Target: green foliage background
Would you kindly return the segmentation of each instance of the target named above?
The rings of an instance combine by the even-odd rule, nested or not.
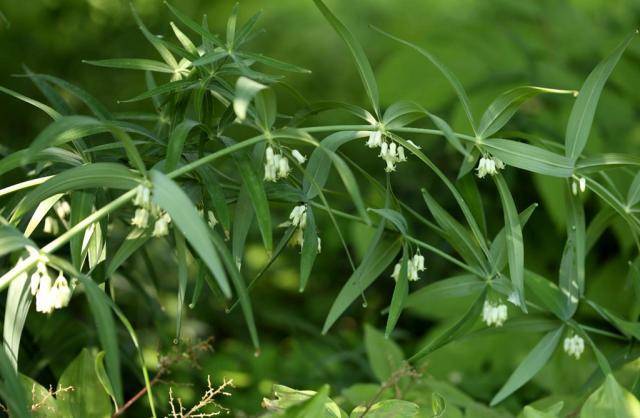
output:
[[[470,132],[453,91],[436,69],[410,50],[400,48],[367,27],[370,23],[427,48],[447,64],[467,88],[476,116],[501,92],[520,84],[577,90],[593,66],[640,22],[640,2],[617,0],[472,1],[468,0],[351,0],[326,2],[357,35],[372,62],[381,91],[383,107],[399,99],[412,99],[450,122],[457,132]],[[201,358],[201,369],[179,368],[169,380],[195,384],[176,388],[187,404],[198,397],[206,376],[233,378],[237,388],[225,404],[237,413],[256,414],[275,381],[296,388],[316,388],[330,382],[334,396],[355,383],[377,381],[365,355],[363,322],[382,328],[386,318],[379,313],[391,299],[393,280],[380,280],[367,293],[368,308],[353,306],[328,335],[320,336],[320,328],[333,299],[351,271],[337,239],[327,232],[306,293],[298,294],[298,251],[290,248],[253,291],[253,300],[263,351],[255,357],[239,311],[225,315],[223,301],[206,292],[194,310],[186,312],[184,335],[194,340],[215,336],[214,352]],[[125,0],[0,0],[0,9],[9,23],[0,22],[0,84],[36,98],[39,94],[27,79],[11,77],[27,66],[33,71],[54,75],[84,87],[116,111],[143,110],[149,103],[117,104],[142,92],[143,73],[102,69],[83,64],[81,60],[121,57],[154,57],[153,51],[137,29]],[[267,31],[252,43],[252,49],[312,70],[313,75],[293,74],[287,80],[310,100],[334,99],[363,105],[367,101],[349,53],[309,0],[247,1],[241,2],[241,20],[261,9],[265,10],[259,25]],[[456,342],[430,357],[424,373],[455,385],[478,400],[488,402],[540,336],[528,334],[495,334]],[[125,266],[129,274],[145,283],[155,281],[159,290],[144,302],[125,280],[116,280],[120,306],[138,326],[150,366],[154,364],[156,350],[169,351],[174,333],[176,266],[162,242],[149,247],[149,259],[135,258]],[[52,383],[85,345],[98,344],[85,303],[77,303],[50,318],[30,315],[23,344],[25,372],[42,383]],[[587,152],[604,150],[640,154],[640,42],[633,43],[618,65],[602,95]],[[555,278],[564,242],[565,226],[561,181],[521,172],[509,179],[518,207],[541,203],[525,230],[526,267]],[[636,304],[627,273],[627,263],[633,255],[633,241],[622,223],[613,225],[588,261],[589,280],[588,297],[627,317]],[[540,397],[594,390],[589,378],[596,365],[591,352],[576,363],[558,350],[550,364],[529,384],[506,402],[506,407],[515,411]],[[394,337],[408,355],[469,305],[468,299],[422,304],[403,314]],[[562,97],[546,97],[529,101],[511,123],[511,128],[561,140],[572,102]],[[3,95],[0,99],[0,141],[6,153],[26,146],[48,122],[46,118],[25,104]],[[407,163],[393,176],[397,197],[426,214],[418,189],[426,186],[436,197],[442,185],[416,164]],[[177,4],[188,16],[208,15],[211,28],[220,32],[234,2],[183,0]],[[171,37],[168,11],[160,1],[146,0],[133,2],[151,31]],[[421,141],[427,154],[449,173],[456,173],[458,161],[441,140]],[[413,288],[450,276],[456,271],[439,259],[428,257],[426,278]],[[501,211],[496,193],[488,186],[483,198],[493,232],[501,227]],[[123,344],[124,362],[131,361],[124,382],[128,394],[142,387],[130,348]],[[248,271],[257,272],[266,258],[255,230],[253,244],[247,250]],[[351,225],[346,236],[360,258],[371,231]],[[381,176],[380,162],[359,145],[349,148],[350,154]],[[621,372],[619,381],[630,386],[640,367],[636,361]],[[295,109],[295,100],[282,88],[278,103],[285,111]],[[14,171],[0,179],[0,187],[10,184],[22,174]],[[598,203],[592,199],[586,206],[588,218],[598,212]],[[598,324],[596,313],[587,309],[580,314]],[[328,219],[321,219],[319,230],[331,231]],[[289,209],[283,206],[276,219],[285,221]],[[604,346],[607,354],[616,353],[616,345]],[[429,242],[438,241],[434,234],[423,236]]]

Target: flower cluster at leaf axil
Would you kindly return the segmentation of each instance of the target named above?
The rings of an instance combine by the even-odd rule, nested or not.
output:
[[[580,177],[576,179],[573,179],[571,183],[571,187],[573,195],[577,195],[580,193],[584,193],[586,190],[586,178],[582,177]]]
[[[395,171],[396,165],[397,163],[406,161],[405,151],[404,147],[392,140],[388,140],[381,130],[378,129],[370,132],[366,145],[370,148],[380,148],[380,152],[379,157],[383,159],[386,163],[385,172],[391,172]],[[408,142],[416,148],[421,148],[409,140]]]
[[[288,157],[281,152],[276,152],[270,144],[265,151],[264,176],[264,180],[267,181],[275,182],[280,179],[288,177],[291,170]],[[291,153],[292,157],[300,164],[302,164],[306,161],[306,157],[295,148]]]
[[[307,209],[306,205],[297,205],[292,211],[289,216],[289,222],[285,223],[286,226],[290,225],[296,227],[296,229],[291,239],[292,245],[297,245],[302,249],[304,242],[304,230],[307,224]],[[319,236],[317,239],[317,252],[320,253],[321,251],[321,240]]]
[[[60,225],[59,220],[66,225],[66,221],[70,214],[71,210],[69,203],[64,200],[60,200],[53,205],[54,211],[57,216],[57,218],[53,216],[46,216],[44,220],[43,231],[45,233],[53,235],[57,235],[60,230]]]
[[[30,288],[31,294],[36,298],[36,311],[41,313],[48,314],[57,309],[65,308],[69,304],[75,284],[73,280],[71,284],[60,270],[57,277],[54,281],[49,274],[49,270],[47,266],[47,258],[40,256],[35,268],[30,277]],[[34,250],[29,250],[33,255],[38,253]]]
[[[503,161],[495,157],[488,155],[483,155],[480,159],[478,163],[477,169],[477,176],[480,178],[484,178],[487,174],[492,176],[498,173],[498,171],[504,169],[506,166]]]
[[[585,347],[585,343],[583,338],[576,334],[571,337],[567,337],[564,339],[563,346],[564,352],[578,360],[584,351]]]
[[[151,202],[151,189],[145,185],[139,185],[136,190],[136,195],[133,200],[133,203],[137,208],[131,222],[132,225],[140,229],[145,229],[149,226],[150,218],[155,218],[152,235],[155,237],[162,237],[168,235],[171,218],[168,213],[161,210],[160,207]]]
[[[508,318],[508,313],[507,306],[500,302],[492,302],[487,299],[484,303],[482,313],[482,321],[488,326],[501,327]]]
[[[418,251],[412,258],[408,260],[407,265],[407,277],[409,281],[418,281],[420,278],[419,273],[425,270],[424,257]],[[395,264],[391,277],[396,281],[399,279],[402,267],[402,261]]]

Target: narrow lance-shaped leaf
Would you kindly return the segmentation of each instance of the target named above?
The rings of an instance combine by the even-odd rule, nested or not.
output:
[[[385,337],[388,338],[391,334],[396,325],[399,318],[403,310],[409,292],[408,275],[408,268],[409,258],[407,245],[404,245],[403,254],[400,264],[401,265],[399,274],[397,278],[389,310],[385,332]]]
[[[318,237],[314,213],[311,207],[307,205],[306,208],[306,224],[303,230],[303,242],[301,251],[300,268],[300,278],[299,289],[301,292],[305,289],[315,261],[318,253]]]
[[[423,347],[410,358],[409,361],[414,362],[418,361],[434,351],[464,335],[473,327],[480,315],[485,301],[487,292],[485,288],[463,316],[459,319],[449,328],[441,334],[433,339],[432,341]]]
[[[176,254],[178,269],[178,283],[176,323],[176,337],[179,341],[181,335],[182,317],[186,292],[188,276],[187,255],[187,250],[184,236],[183,236],[179,230],[174,229],[174,234],[176,245]]]
[[[461,83],[455,75],[438,59],[425,49],[407,41],[390,34],[374,26],[373,29],[385,36],[409,47],[413,49],[429,60],[443,75],[449,82],[453,88],[461,103],[470,124],[474,132],[476,132],[476,126],[468,97]]]
[[[488,137],[499,131],[511,118],[519,108],[522,103],[542,93],[561,94],[572,94],[577,95],[577,92],[572,90],[563,90],[532,86],[521,86],[504,92],[493,101],[484,113],[480,122],[478,133],[482,138]]]
[[[524,293],[524,250],[522,230],[517,210],[511,194],[505,180],[499,173],[494,177],[500,196],[504,214],[505,232],[505,237],[510,274],[511,280],[519,298],[519,305],[524,312],[527,312]]]
[[[116,59],[93,60],[84,60],[83,62],[87,64],[103,67],[123,69],[127,69],[148,71],[166,73],[172,73],[175,71],[170,66],[162,62],[147,59],[129,58],[114,58]]]
[[[335,299],[323,326],[323,333],[326,333],[329,329],[342,314],[351,304],[355,300],[373,283],[395,258],[401,247],[401,240],[395,240],[390,243],[379,243],[383,233],[385,222],[381,222],[368,250],[360,265],[345,284],[338,295]]]
[[[208,235],[206,225],[189,198],[179,186],[161,172],[154,170],[150,172],[153,185],[153,200],[171,216],[172,221],[180,230],[187,239],[195,251],[205,263],[218,283],[224,295],[230,298],[231,292],[227,276],[220,259]]]
[[[191,130],[199,125],[199,122],[188,119],[186,119],[176,126],[170,134],[167,146],[166,157],[164,168],[166,172],[172,172],[177,166],[181,157],[185,142]]]
[[[10,360],[4,350],[0,350],[0,377],[2,377],[2,381],[0,381],[0,396],[7,407],[12,418],[27,418],[32,417],[29,406],[27,402],[27,396],[21,383],[19,377]]]
[[[637,31],[628,35],[614,50],[610,55],[598,64],[586,79],[580,91],[577,99],[572,109],[567,126],[565,138],[565,149],[566,155],[571,161],[575,162],[582,152],[587,142],[588,138],[599,99],[605,83],[611,73],[625,50],[635,36]]]
[[[28,277],[27,273],[24,273],[11,282],[7,294],[7,300],[4,313],[3,332],[3,343],[6,354],[14,369],[18,371],[18,361],[21,336],[32,299]]]
[[[540,371],[548,361],[555,350],[559,342],[564,330],[564,325],[555,330],[550,332],[543,337],[516,369],[504,385],[494,397],[491,402],[491,406],[498,404],[529,381],[534,376]]]
[[[241,274],[231,253],[226,246],[222,238],[214,231],[209,231],[214,244],[220,253],[223,261],[229,273],[241,306],[254,348],[259,351],[260,345],[251,303],[245,281]]]
[[[374,74],[370,64],[362,47],[354,36],[349,30],[327,7],[321,0],[314,0],[315,4],[346,44],[354,58],[357,68],[365,89],[376,115],[380,117],[378,90]]]

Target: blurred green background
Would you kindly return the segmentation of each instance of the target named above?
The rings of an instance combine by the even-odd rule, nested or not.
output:
[[[640,26],[640,0],[483,0],[327,0],[327,4],[354,32],[366,50],[377,77],[384,107],[399,99],[415,100],[450,122],[460,133],[469,131],[451,87],[435,68],[414,52],[398,46],[369,28],[371,24],[427,48],[449,66],[467,89],[477,118],[497,93],[523,84],[577,90],[595,64],[629,32]],[[261,355],[255,357],[240,313],[225,314],[223,301],[206,291],[195,309],[186,313],[185,337],[195,342],[213,335],[213,352],[200,357],[200,367],[178,367],[168,378],[186,402],[197,397],[206,376],[234,378],[237,389],[225,403],[239,416],[256,414],[274,381],[298,388],[316,388],[322,383],[330,383],[334,394],[357,382],[374,381],[362,344],[363,322],[381,327],[386,318],[379,313],[391,299],[393,281],[381,279],[367,292],[368,306],[365,310],[357,303],[327,336],[320,335],[320,327],[335,295],[351,271],[327,218],[319,221],[324,246],[304,295],[297,292],[298,253],[290,248],[253,291],[257,321],[263,344]],[[137,57],[156,58],[153,50],[136,27],[126,0],[0,0],[0,59],[0,85],[40,98],[28,79],[17,77],[27,65],[33,72],[52,74],[84,87],[115,111],[150,110],[150,103],[117,104],[118,100],[130,98],[145,90],[143,73],[93,67],[82,63],[84,59]],[[266,31],[252,42],[252,50],[313,70],[311,75],[292,74],[287,80],[309,100],[340,100],[366,106],[366,98],[349,53],[310,0],[241,1],[241,21],[262,10],[260,24]],[[175,315],[175,265],[168,246],[158,243],[148,248],[148,258],[136,257],[124,267],[128,276],[139,281],[134,285],[120,276],[114,282],[120,296],[118,301],[142,335],[149,363],[153,365],[157,351],[171,350]],[[432,356],[424,372],[452,383],[482,401],[488,401],[537,339],[529,335],[497,335],[459,342]],[[634,41],[615,70],[602,97],[587,151],[640,153],[640,42]],[[526,267],[555,278],[564,241],[564,201],[559,180],[507,171],[519,209],[537,201],[541,204],[525,230]],[[28,374],[47,384],[84,346],[97,338],[83,300],[76,299],[68,313],[46,318],[30,315],[22,361]],[[595,300],[626,316],[631,302],[626,272],[632,244],[622,225],[613,225],[588,261],[588,291]],[[559,356],[506,406],[515,409],[549,393],[562,394],[582,389],[595,365],[589,354],[577,364]],[[561,142],[572,99],[564,97],[541,97],[527,103],[510,127]],[[444,304],[433,303],[402,315],[395,337],[408,355],[422,342],[463,309],[469,301],[455,301]],[[3,95],[0,99],[0,142],[5,152],[25,147],[49,121],[27,104]],[[421,186],[441,190],[433,175],[413,163],[403,164],[393,179],[397,195],[426,216],[418,191]],[[221,33],[234,1],[181,0],[173,3],[196,20],[206,13],[212,30]],[[171,38],[170,13],[160,0],[138,0],[133,3],[150,30]],[[453,179],[460,159],[439,138],[414,137]],[[502,214],[491,184],[480,185],[491,232],[501,227]],[[458,273],[448,264],[428,254],[426,278],[415,287]],[[383,180],[381,162],[361,146],[349,148],[348,153]],[[362,255],[370,230],[346,223],[347,239],[357,255]],[[247,251],[247,278],[257,271],[267,258],[256,239]],[[133,362],[125,380],[130,395],[142,387]],[[281,109],[294,111],[298,103],[283,89],[278,96]],[[415,235],[435,245],[445,246],[432,232],[415,229]],[[379,205],[379,197],[362,184],[370,206]],[[588,220],[596,214],[600,205],[592,198],[587,205]],[[134,359],[123,332],[124,359]],[[277,223],[285,220],[289,209],[282,206]],[[446,194],[440,193],[444,207],[453,207]],[[597,322],[591,311],[581,313]],[[141,304],[140,288],[148,298]]]

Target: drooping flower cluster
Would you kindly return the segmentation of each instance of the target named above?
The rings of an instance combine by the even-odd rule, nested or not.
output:
[[[418,281],[420,278],[419,273],[425,270],[424,257],[418,252],[407,262],[407,277],[409,281]],[[398,262],[394,267],[391,277],[396,281],[399,279],[402,267],[402,263]]]
[[[168,235],[171,218],[169,214],[161,210],[159,206],[155,205],[151,200],[151,189],[145,185],[139,185],[136,190],[136,194],[133,200],[133,204],[137,207],[134,216],[131,220],[131,224],[137,228],[141,229],[145,229],[149,226],[149,222],[151,217],[155,218],[154,226],[152,236],[157,237],[162,237]]]
[[[485,155],[480,158],[477,168],[477,177],[481,178],[485,177],[487,174],[492,176],[498,173],[498,171],[503,169],[507,166],[501,160],[495,157],[489,155]]]
[[[61,270],[54,282],[49,274],[47,266],[44,260],[38,262],[35,270],[30,277],[30,286],[31,294],[35,296],[36,300],[36,311],[42,313],[48,314],[52,312],[56,309],[60,309],[69,305],[73,290]]]
[[[482,321],[486,323],[487,326],[501,327],[507,319],[508,315],[507,307],[504,303],[491,302],[487,300],[484,303],[482,314]]]
[[[563,345],[564,350],[568,355],[574,357],[577,361],[584,351],[585,347],[584,339],[577,334],[570,337],[565,337]]]
[[[51,216],[46,216],[44,220],[43,231],[48,234],[55,235],[59,233],[60,229],[59,218],[64,223],[70,214],[71,210],[69,203],[63,200],[60,200],[54,204],[53,208],[56,213],[58,218]]]
[[[264,180],[274,182],[280,179],[287,177],[291,171],[288,157],[281,152],[274,151],[273,147],[269,145],[265,151]],[[302,164],[306,161],[306,157],[295,148],[291,153],[292,157],[300,164]]]
[[[391,140],[387,141],[381,130],[376,130],[370,132],[366,145],[370,148],[380,148],[380,152],[379,156],[386,162],[385,172],[390,172],[395,171],[395,167],[397,163],[406,161],[405,150],[402,146]],[[420,148],[410,141],[407,141],[417,148]]]
[[[296,229],[292,237],[291,241],[293,245],[297,245],[302,249],[304,242],[304,230],[307,224],[307,210],[306,205],[297,205],[292,211],[289,216],[289,222],[286,224],[296,227]],[[321,251],[321,240],[319,236],[317,239],[317,252],[320,253]]]
[[[573,195],[577,196],[579,192],[583,194],[586,190],[586,180],[584,177],[580,177],[580,178],[572,180],[572,182],[571,186]]]

